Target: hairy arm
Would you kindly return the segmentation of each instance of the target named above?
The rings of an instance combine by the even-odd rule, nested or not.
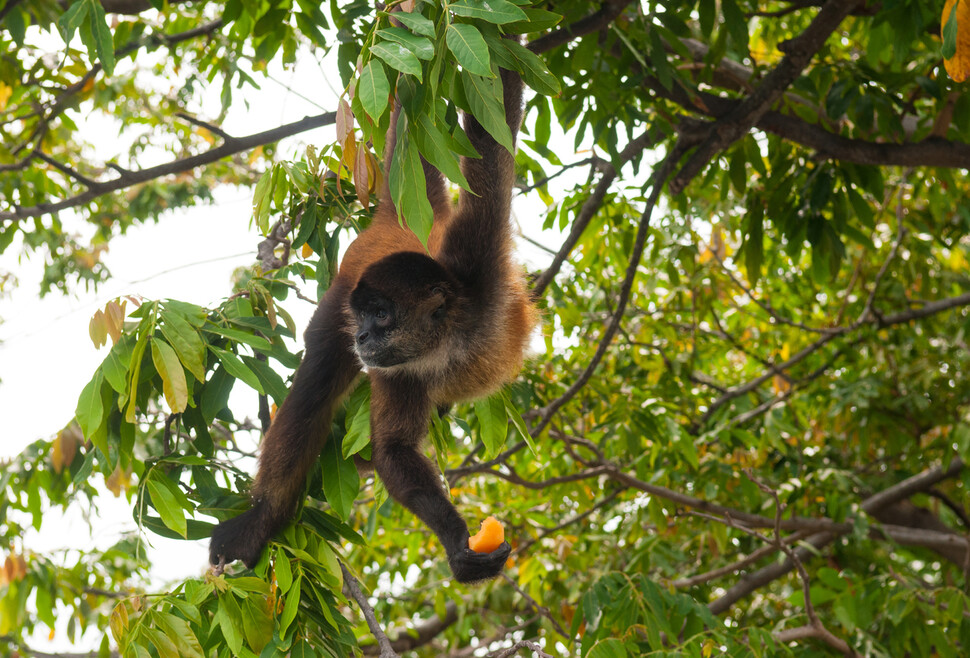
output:
[[[419,449],[427,432],[431,404],[425,388],[420,380],[404,375],[375,374],[372,378],[372,463],[391,496],[421,519],[438,537],[446,551],[453,574],[459,582],[473,582],[492,578],[500,572],[511,550],[507,542],[491,553],[474,553],[468,546],[468,526],[450,500],[438,472],[431,462]]]
[[[249,567],[254,566],[267,542],[286,524],[303,498],[307,476],[313,466],[328,435],[335,405],[361,369],[352,349],[350,337],[343,329],[343,305],[348,292],[338,280],[322,299],[305,333],[305,353],[288,396],[279,409],[262,443],[258,471],[251,490],[253,505],[251,509],[219,525],[214,529],[210,545],[210,563],[215,564],[241,559]]]
[[[471,294],[485,304],[489,304],[489,284],[502,280],[501,269],[507,265],[511,248],[510,202],[514,178],[514,155],[496,141],[472,115],[465,114],[464,129],[481,158],[462,158],[462,169],[472,191],[461,190],[456,214],[449,229],[440,257],[441,262],[460,280],[469,286]],[[506,118],[514,142],[522,119],[522,99],[523,83],[518,73],[501,69],[503,99]]]

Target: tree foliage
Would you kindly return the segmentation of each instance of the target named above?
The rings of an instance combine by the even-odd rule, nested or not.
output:
[[[970,641],[968,510],[970,323],[970,93],[946,74],[967,62],[967,1],[705,0],[686,2],[471,0],[407,3],[393,16],[367,2],[6,0],[0,14],[0,250],[46,260],[42,292],[99,284],[109,275],[99,259],[111,239],[146,221],[164,222],[168,209],[209,202],[217,185],[244,185],[253,190],[253,220],[265,236],[253,268],[216,307],[134,297],[112,301],[91,320],[91,336],[106,358],[79,395],[76,415],[55,438],[37,441],[0,469],[0,532],[5,553],[0,585],[0,651],[30,655],[32,640],[64,614],[70,637],[125,656],[426,655],[578,655],[596,658],[650,655],[965,655]],[[404,221],[424,238],[431,227],[419,163],[423,156],[462,187],[458,156],[472,153],[457,118],[469,111],[501,142],[509,142],[495,73],[499,66],[518,70],[532,91],[517,160],[519,196],[538,207],[550,264],[532,274],[543,312],[543,346],[515,385],[486,400],[459,406],[434,421],[430,442],[455,499],[468,518],[498,516],[515,548],[504,577],[478,588],[454,585],[435,539],[372,478],[358,476],[351,455],[368,449],[369,390],[363,381],[335,420],[301,513],[250,572],[239,566],[148,591],[151,570],[137,533],[196,540],[245,506],[250,471],[236,436],[268,423],[300,358],[289,309],[328,287],[344,244],[367,222],[384,175]],[[272,63],[335,54],[342,95],[330,112],[237,137],[219,127]],[[138,530],[108,551],[35,552],[23,536],[53,508],[96,510],[106,491],[126,492]],[[273,148],[279,139],[332,123],[336,143],[313,145],[294,158]],[[123,127],[130,147],[107,158],[85,128],[95,117]],[[395,96],[403,103],[399,147],[387,173],[378,164]],[[253,389],[260,405],[240,408],[231,390]],[[203,97],[218,91],[219,112],[202,117]]]

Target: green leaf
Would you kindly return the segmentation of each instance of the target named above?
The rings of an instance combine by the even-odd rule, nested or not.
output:
[[[947,59],[952,59],[956,54],[958,30],[958,22],[956,13],[959,2],[964,0],[959,0],[953,4],[942,30],[943,41],[942,46],[942,56]]]
[[[415,76],[418,80],[422,80],[422,67],[417,57],[406,47],[400,43],[389,41],[383,41],[375,44],[370,48],[370,52],[380,58],[392,68],[403,73]]]
[[[360,100],[361,105],[367,114],[376,122],[388,104],[390,88],[382,66],[374,61],[370,61],[364,68],[357,83],[356,97]]]
[[[99,0],[87,0],[91,7],[88,12],[90,25],[95,44],[96,53],[106,75],[113,75],[115,64],[114,47],[110,29],[107,24],[105,11]]]
[[[515,149],[505,116],[503,96],[501,82],[497,79],[484,78],[464,71],[461,77],[466,98],[472,114],[492,137],[511,152]]]
[[[231,376],[224,367],[219,367],[212,372],[202,391],[200,409],[205,424],[211,424],[217,415],[226,408],[228,398],[236,379]]]
[[[419,59],[425,60],[429,60],[433,59],[434,53],[434,48],[432,43],[429,39],[414,35],[402,28],[396,27],[383,29],[378,31],[377,35],[383,39],[398,43]]]
[[[348,399],[345,423],[346,432],[342,442],[342,452],[344,458],[348,458],[364,449],[370,443],[370,388],[368,379],[363,379]]]
[[[100,369],[97,369],[93,377],[83,389],[78,400],[75,415],[84,437],[89,439],[100,426],[105,416],[105,410],[103,406],[101,390],[104,381],[104,377]]]
[[[260,393],[266,393],[258,378],[234,353],[220,349],[210,345],[209,348],[217,357],[229,374],[245,383]]]
[[[397,12],[393,14],[394,19],[400,22],[416,34],[434,38],[435,36],[435,27],[433,22],[419,13],[407,12]]]
[[[137,391],[143,356],[148,344],[149,337],[154,331],[154,325],[149,316],[140,323],[138,330],[138,338],[132,353],[127,392],[128,404],[125,413],[125,420],[130,423],[135,422],[135,413],[137,406]]]
[[[353,507],[353,503],[359,491],[359,476],[353,459],[345,459],[341,456],[338,442],[332,438],[325,443],[322,452],[321,461],[323,488],[325,495],[333,510],[343,521],[349,520]]]
[[[595,643],[587,654],[587,658],[627,658],[629,655],[624,644],[621,640],[614,638],[606,638]]]
[[[459,64],[468,72],[487,77],[494,77],[491,67],[489,53],[487,45],[479,30],[472,25],[451,23],[448,27],[446,33],[446,42],[449,49],[454,55]]]
[[[410,136],[400,129],[407,123],[402,112],[398,122],[399,136],[392,164],[389,183],[392,196],[399,214],[403,216],[406,224],[423,244],[427,244],[433,221],[433,211],[425,192],[426,186],[425,177],[418,150]]]
[[[148,638],[152,645],[156,648],[159,658],[179,658],[178,650],[174,643],[166,634],[155,628],[143,625],[140,630]]]
[[[416,141],[422,154],[427,160],[452,181],[464,188],[470,190],[469,184],[461,170],[459,161],[454,154],[456,150],[453,146],[454,138],[449,134],[439,129],[430,117],[423,114],[418,119],[415,134]]]
[[[70,42],[75,32],[81,25],[86,17],[88,12],[91,8],[91,3],[84,1],[77,1],[69,7],[65,13],[58,20],[58,28],[65,43]]]
[[[263,172],[254,189],[253,200],[253,209],[255,222],[261,233],[265,235],[268,231],[269,226],[268,221],[272,200],[271,187],[273,176],[273,167]]]
[[[184,512],[171,488],[171,483],[163,476],[150,475],[146,485],[151,496],[152,505],[159,513],[161,519],[166,526],[185,539],[187,527]]]
[[[222,630],[222,634],[230,651],[235,655],[239,655],[243,641],[241,629],[243,622],[235,596],[220,596],[218,608],[213,621],[217,623]]]
[[[208,314],[206,309],[195,304],[171,299],[165,299],[162,303],[166,311],[177,314],[186,320],[192,327],[201,328],[204,324]]]
[[[202,658],[204,654],[200,643],[197,637],[186,620],[171,614],[156,611],[153,615],[154,622],[165,631],[165,635],[174,645],[177,651],[177,655],[183,658]]]
[[[287,385],[281,376],[274,370],[270,366],[268,362],[253,357],[243,356],[242,360],[254,373],[257,377],[267,393],[272,397],[277,406],[282,405],[289,392]]]
[[[507,0],[459,0],[447,6],[455,15],[478,19],[500,25],[529,19],[527,14],[521,9]]]
[[[185,368],[201,381],[205,380],[205,345],[197,330],[187,321],[183,315],[167,310],[163,310],[160,315],[162,322],[160,326],[161,331],[166,340],[174,349]]]
[[[748,24],[747,19],[735,0],[722,0],[721,4],[725,26],[729,35],[735,46],[745,52],[748,50]]]
[[[175,350],[169,345],[158,338],[151,339],[152,359],[156,369],[162,380],[164,396],[168,405],[173,413],[180,413],[187,407],[188,395],[187,385],[183,369]]]
[[[527,444],[534,456],[538,457],[539,455],[537,448],[526,425],[524,420],[516,407],[513,403],[506,389],[502,389],[500,392],[506,413],[517,433]]]
[[[286,637],[289,628],[296,616],[298,610],[301,593],[301,586],[302,576],[298,575],[286,596],[283,610],[278,621],[280,625],[279,632],[280,637]]]
[[[502,29],[508,34],[518,34],[536,32],[544,32],[556,26],[562,19],[562,15],[543,9],[539,9],[526,7],[522,9],[526,15],[527,20],[504,24]]]
[[[292,571],[289,558],[282,548],[277,547],[274,552],[275,557],[274,562],[274,569],[277,583],[281,592],[285,594],[291,587],[293,580]]]
[[[753,212],[745,219],[747,228],[743,247],[745,268],[749,284],[753,286],[758,281],[760,277],[764,254],[763,237],[763,217],[761,212]]]
[[[247,643],[252,650],[258,654],[273,638],[274,623],[272,613],[268,610],[264,597],[248,597],[241,602],[241,609],[243,622],[242,629]]]
[[[475,411],[478,418],[481,431],[481,438],[485,447],[487,457],[494,457],[504,447],[508,432],[508,417],[501,392],[483,399],[477,400],[474,404]]]
[[[520,65],[515,69],[520,71],[524,82],[537,92],[545,95],[556,96],[562,91],[558,78],[550,72],[543,61],[534,53],[515,41],[502,38],[501,43]]]
[[[8,4],[7,7],[10,10],[4,20],[4,26],[9,32],[14,41],[18,47],[23,47],[26,30],[25,14],[21,9]]]

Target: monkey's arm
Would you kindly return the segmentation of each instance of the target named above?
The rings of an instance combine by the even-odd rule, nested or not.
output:
[[[375,374],[371,376],[372,392],[372,463],[391,496],[414,513],[436,534],[446,551],[451,569],[456,579],[461,582],[474,582],[492,578],[500,573],[511,551],[507,541],[491,553],[476,553],[468,547],[469,534],[467,524],[449,499],[437,471],[428,458],[420,452],[420,446],[427,432],[431,403],[420,381],[403,376],[390,376]]]
[[[210,545],[210,563],[218,564],[221,557],[227,563],[239,558],[249,567],[255,566],[267,541],[287,523],[304,495],[306,479],[328,435],[335,405],[361,369],[352,349],[349,334],[343,330],[343,304],[348,293],[338,280],[321,301],[305,333],[305,352],[288,396],[278,410],[262,443],[258,471],[251,490],[253,505],[251,509],[219,525],[214,529]]]
[[[464,118],[465,131],[481,158],[462,158],[462,169],[472,191],[461,190],[456,214],[450,227],[439,258],[457,278],[470,286],[470,294],[474,297],[487,296],[488,286],[505,279],[495,269],[506,266],[511,245],[510,203],[514,177],[514,155],[496,141],[473,116],[466,114]],[[522,119],[522,97],[523,83],[518,73],[502,69],[501,76],[506,119],[514,142]]]

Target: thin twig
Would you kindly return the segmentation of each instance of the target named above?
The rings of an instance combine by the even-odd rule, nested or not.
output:
[[[564,393],[540,410],[540,420],[530,431],[533,437],[539,435],[545,428],[558,410],[576,395],[587,384],[595,370],[604,357],[618,330],[631,295],[634,281],[645,245],[651,218],[666,180],[689,145],[679,139],[674,148],[655,169],[651,181],[652,190],[640,220],[631,255],[619,296],[619,301],[610,321],[600,340],[594,355],[585,369]]]
[[[509,658],[517,653],[521,649],[527,649],[539,658],[554,658],[549,654],[544,652],[535,642],[525,640],[517,642],[509,648],[501,650],[490,655],[490,658]]]

